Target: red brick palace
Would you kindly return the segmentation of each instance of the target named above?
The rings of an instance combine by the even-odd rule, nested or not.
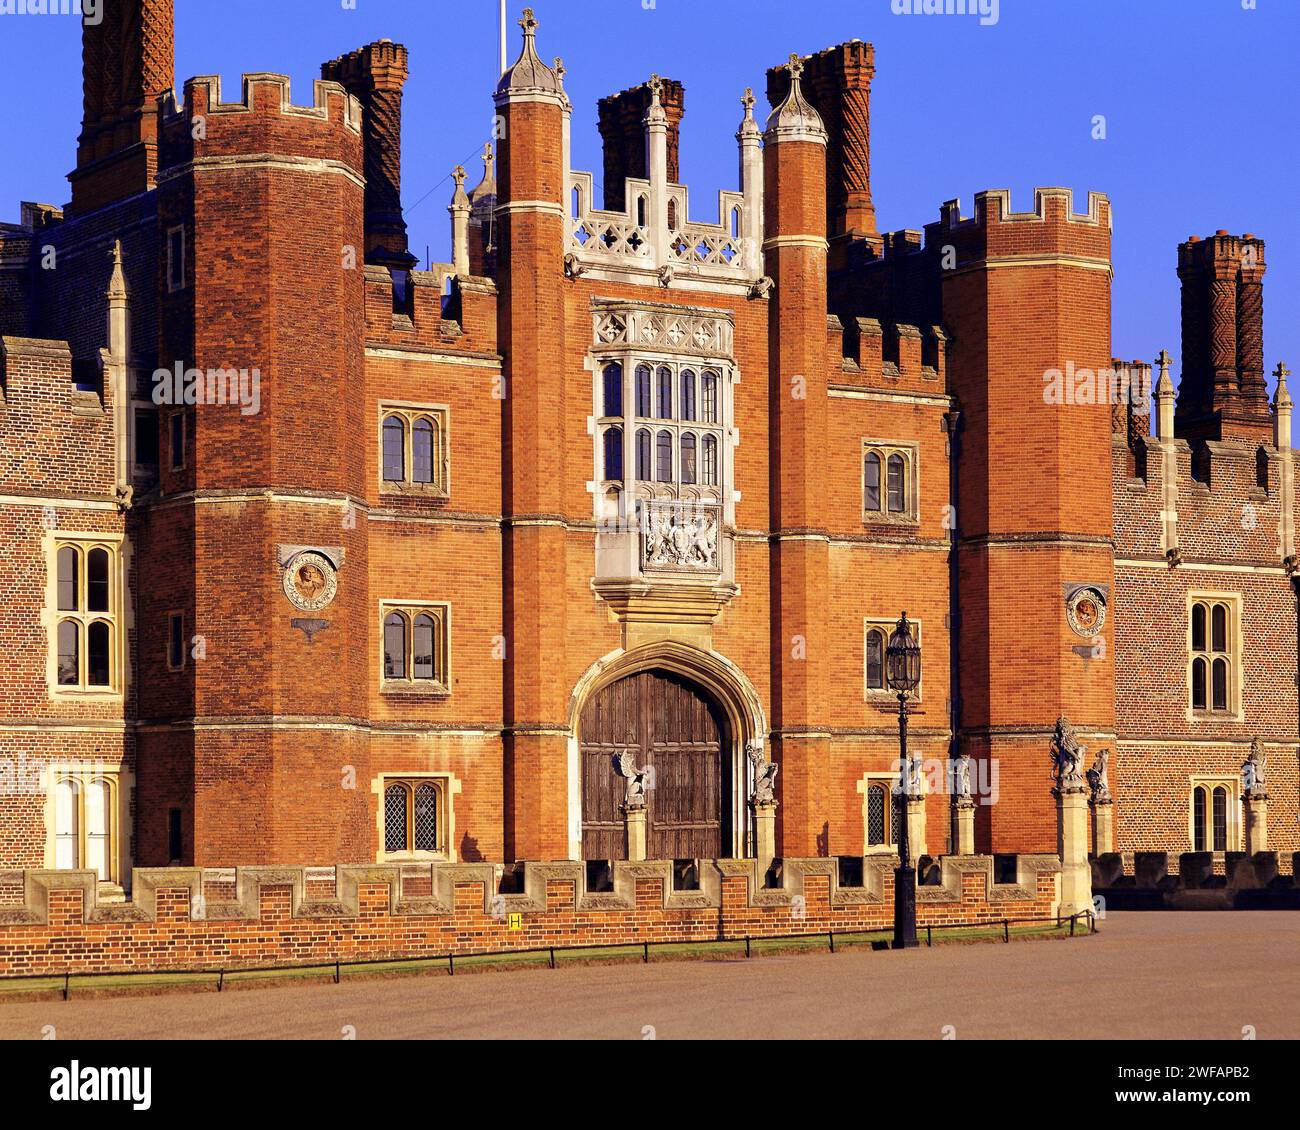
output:
[[[174,94],[172,0],[119,0],[84,35],[84,113],[69,205],[22,204],[21,223],[0,225],[0,869],[83,869],[124,887],[136,867],[703,857],[753,856],[755,774],[774,782],[776,856],[858,856],[891,850],[899,730],[882,650],[902,609],[917,627],[925,664],[910,735],[928,770],[913,849],[936,856],[961,850],[945,765],[969,755],[975,852],[1056,852],[1051,747],[1067,718],[1092,773],[1093,851],[1299,849],[1295,477],[1286,380],[1270,401],[1262,345],[1263,240],[1219,232],[1177,248],[1184,318],[1179,392],[1165,364],[1116,362],[1110,334],[1112,213],[1106,196],[1045,187],[1016,207],[1005,190],[943,203],[920,230],[879,231],[870,184],[871,45],[855,40],[767,71],[768,113],[737,89],[739,184],[716,201],[692,200],[677,171],[684,86],[661,77],[601,100],[604,198],[569,160],[573,108],[526,15],[520,56],[494,92],[499,140],[475,188],[458,169],[451,210],[453,262],[418,271],[401,214],[401,120],[407,49],[386,39],[327,62],[312,92],[274,74],[193,78]],[[1167,342],[1141,341],[1126,351],[1154,359]]]

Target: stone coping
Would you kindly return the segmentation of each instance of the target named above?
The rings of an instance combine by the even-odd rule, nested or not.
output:
[[[673,861],[614,861],[612,891],[587,892],[584,861],[525,862],[523,893],[497,894],[502,864],[429,864],[418,869],[430,877],[431,894],[413,897],[402,895],[402,876],[415,877],[416,869],[406,864],[340,865],[335,867],[143,868],[134,870],[132,901],[100,903],[96,874],[89,871],[26,870],[0,873],[12,885],[22,876],[24,905],[0,909],[0,926],[48,925],[50,891],[81,890],[85,923],[156,922],[159,890],[188,890],[192,921],[258,921],[261,914],[261,889],[265,887],[290,888],[292,917],[306,919],[341,919],[358,917],[362,886],[387,886],[392,916],[453,916],[458,886],[481,885],[484,913],[496,916],[547,912],[549,882],[572,883],[572,908],[578,911],[623,911],[636,909],[638,880],[660,880],[660,910],[721,908],[723,878],[745,878],[750,908],[780,908],[800,905],[808,877],[827,876],[832,908],[884,903],[886,881],[899,862],[894,854],[864,856],[862,887],[840,886],[836,858],[784,858],[778,887],[763,887],[756,859],[699,860],[699,889],[673,890]],[[992,856],[941,856],[939,885],[917,886],[917,905],[962,903],[965,875],[981,876],[985,901],[990,905],[1036,900],[1039,873],[1058,874],[1061,868],[1056,855],[1019,855],[1015,884],[995,884]],[[204,882],[235,886],[234,899],[220,901],[204,897]],[[336,890],[333,898],[308,897],[307,886],[333,881]]]

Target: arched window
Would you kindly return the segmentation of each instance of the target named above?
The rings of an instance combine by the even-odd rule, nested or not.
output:
[[[889,790],[884,784],[874,783],[867,788],[867,841],[869,846],[882,846],[890,843],[890,820]]]
[[[718,441],[714,435],[708,435],[703,438],[702,449],[702,481],[705,486],[719,486]]]
[[[389,780],[384,787],[383,830],[383,851],[390,854],[435,853],[441,851],[443,789],[440,784],[418,778],[411,780]]]
[[[1237,614],[1234,605],[1226,601],[1195,600],[1190,607],[1190,649],[1189,676],[1192,710],[1214,713],[1233,713],[1238,696],[1237,683],[1240,677],[1237,652],[1235,618]]]
[[[1208,651],[1207,638],[1207,608],[1205,604],[1198,603],[1193,606],[1192,613],[1192,650],[1198,652]]]
[[[1212,650],[1217,653],[1225,653],[1229,650],[1228,643],[1228,610],[1226,605],[1215,604],[1212,611]]]
[[[1224,852],[1228,850],[1227,839],[1227,804],[1228,796],[1226,788],[1218,786],[1213,789],[1212,800],[1212,821],[1213,845],[1211,850],[1218,852]]]
[[[648,223],[647,216],[648,201],[646,195],[638,195],[637,202],[636,221],[638,226],[642,228],[646,228]]]
[[[1207,803],[1206,788],[1197,786],[1193,791],[1193,850],[1199,852],[1207,850]]]
[[[412,451],[413,481],[427,484],[434,482],[435,452],[435,429],[433,423],[427,418],[422,417],[416,420],[413,426]]]
[[[383,477],[385,481],[394,482],[404,481],[406,477],[405,466],[405,423],[400,417],[390,416],[385,419],[383,426]]]
[[[111,650],[112,630],[109,624],[101,620],[92,622],[87,633],[87,647],[86,680],[88,685],[94,687],[107,687],[111,685]]]
[[[906,467],[904,458],[900,455],[896,454],[889,457],[887,467],[887,497],[889,512],[894,513],[903,513],[906,509]]]
[[[636,475],[637,479],[644,482],[650,480],[652,476],[651,463],[651,433],[646,429],[640,429],[636,434]]]
[[[647,418],[651,417],[651,405],[652,401],[651,386],[651,371],[648,366],[642,365],[636,369],[636,412],[638,417]]]
[[[603,438],[604,448],[604,476],[607,481],[623,481],[623,430],[618,427],[612,427],[605,430]]]
[[[618,417],[623,415],[623,370],[621,365],[616,362],[606,366],[604,370],[603,409],[605,417]]]
[[[691,433],[684,433],[681,438],[681,459],[680,482],[687,485],[695,485],[697,478],[697,468],[696,464],[697,446],[696,436]]]
[[[409,791],[405,785],[395,784],[388,786],[385,791],[384,824],[385,842],[385,851],[393,854],[408,851],[408,831],[407,812]]]
[[[886,643],[885,634],[882,630],[873,628],[866,634],[865,659],[866,685],[868,690],[887,690],[885,678],[885,649]]]
[[[78,611],[80,587],[79,580],[79,552],[71,546],[66,546],[57,553],[57,606],[59,611]]]
[[[657,481],[670,484],[673,480],[673,440],[671,434],[665,430],[658,433],[656,442],[657,456]]]
[[[866,456],[864,462],[864,509],[870,512],[879,512],[881,508],[881,457],[875,452],[869,452]]]
[[[112,874],[113,789],[108,780],[102,777],[94,777],[87,782],[85,792],[85,868],[96,873],[98,880],[102,882],[110,881]]]
[[[707,371],[702,377],[702,399],[703,421],[707,423],[716,423],[720,422],[718,394],[718,378],[716,374]]]
[[[117,551],[110,547],[77,543],[57,546],[52,566],[55,576],[57,612],[66,613],[57,623],[50,642],[58,687],[101,690],[114,688],[118,673],[115,652],[120,584],[116,579]]]
[[[689,421],[696,421],[696,374],[690,370],[683,370],[681,375],[680,418]]]
[[[59,623],[57,631],[57,678],[60,686],[76,686],[80,684],[80,629],[77,621],[65,620]]]
[[[668,227],[675,232],[678,228],[677,219],[677,204],[675,200],[668,201]]]
[[[387,679],[399,680],[407,677],[406,657],[407,651],[407,620],[401,613],[393,612],[386,617],[384,624],[384,674]]]
[[[1216,658],[1213,663],[1212,674],[1212,702],[1211,709],[1217,711],[1227,711],[1229,692],[1228,688],[1229,676],[1229,668],[1227,660],[1222,658]]]
[[[1207,676],[1208,666],[1206,659],[1198,656],[1192,662],[1192,700],[1194,709],[1203,710],[1208,709],[1208,680]]]
[[[673,398],[672,379],[672,372],[667,368],[659,368],[657,378],[657,399],[656,414],[659,419],[671,419],[673,415],[672,402]]]
[[[417,689],[425,694],[442,694],[450,691],[447,623],[448,610],[446,605],[430,605],[399,608],[387,607],[383,609],[382,630],[384,691],[389,692]],[[405,688],[390,684],[408,684]]]
[[[106,612],[110,610],[110,556],[107,550],[100,548],[91,549],[87,557],[87,612]]]
[[[437,633],[435,621],[428,614],[421,614],[414,619],[413,661],[412,670],[414,680],[433,680],[435,676],[435,656],[437,652]]]
[[[55,868],[65,870],[77,869],[81,863],[80,840],[81,789],[78,780],[64,778],[58,781],[55,790]]]
[[[425,783],[416,787],[414,797],[414,850],[418,851],[433,852],[438,850],[438,803],[437,790],[433,785]]]

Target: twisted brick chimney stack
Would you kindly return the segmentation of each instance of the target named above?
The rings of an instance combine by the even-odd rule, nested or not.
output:
[[[1178,274],[1182,282],[1183,363],[1176,417],[1176,431],[1181,438],[1220,440],[1233,437],[1268,442],[1273,428],[1265,377],[1263,349],[1263,277],[1266,269],[1263,241],[1249,234],[1237,238],[1221,230],[1207,239],[1193,237],[1179,246]]]
[[[322,78],[339,82],[362,103],[365,176],[365,261],[407,270],[417,261],[408,250],[408,236],[401,203],[401,134],[403,89],[409,73],[407,47],[384,38],[322,65]]]
[[[829,235],[832,240],[839,236],[874,239],[878,233],[870,183],[870,87],[875,74],[873,45],[855,40],[826,49],[805,59],[802,80],[804,95],[818,112],[829,136],[827,151],[827,200]],[[767,71],[767,93],[770,105],[778,106],[789,93],[789,68],[779,67]]]
[[[599,128],[604,143],[604,209],[618,212],[626,210],[625,178],[648,178],[646,139],[644,119],[653,98],[647,83],[601,99],[598,104]],[[684,87],[681,82],[661,77],[660,100],[667,118],[667,175],[670,183],[680,183],[680,124],[684,114]]]
[[[71,175],[73,213],[85,213],[150,189],[154,184],[157,166],[159,96],[173,88],[174,52],[174,13],[172,0],[101,0],[101,20],[94,24],[83,22],[83,123],[78,145],[77,168]]]

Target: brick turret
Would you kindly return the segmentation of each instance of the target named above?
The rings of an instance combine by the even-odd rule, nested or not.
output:
[[[1179,246],[1178,272],[1182,285],[1183,361],[1177,415],[1178,436],[1192,440],[1242,438],[1267,443],[1272,426],[1264,370],[1263,343],[1263,310],[1264,242],[1249,234],[1237,238],[1222,230],[1206,240],[1194,236]]]
[[[536,21],[528,8],[521,21],[524,37],[522,55],[501,80],[494,99],[504,123],[497,190],[499,333],[506,381],[503,562],[506,598],[505,621],[511,660],[505,695],[505,848],[508,859],[564,858],[568,853],[568,746],[558,722],[566,716],[570,689],[555,658],[565,652],[568,611],[563,568],[566,550],[563,524],[565,424],[564,197],[567,172],[563,163],[566,102],[558,76],[536,55]]]
[[[1006,191],[980,193],[974,220],[962,220],[954,202],[944,206],[942,222],[927,227],[927,245],[952,258],[942,286],[946,329],[952,337],[949,383],[961,406],[964,426],[958,484],[961,711],[960,749],[999,765],[1000,799],[977,810],[976,849],[1000,851],[1057,851],[1055,805],[1050,783],[1052,731],[1058,717],[1067,716],[1092,750],[1114,736],[1114,619],[1132,612],[1111,607],[1103,624],[1091,616],[1070,622],[1067,603],[1081,588],[1091,588],[1107,603],[1114,588],[1112,488],[1095,468],[1110,465],[1113,438],[1110,396],[1111,217],[1106,197],[1090,193],[1087,214],[1075,214],[1069,189],[1037,189],[1033,212],[1012,214]]]
[[[322,78],[341,83],[362,104],[365,163],[365,261],[408,270],[418,261],[408,250],[408,236],[401,203],[401,145],[403,89],[409,73],[407,48],[386,38],[322,65]]]
[[[800,80],[803,62],[791,55],[786,96],[776,103],[765,130],[766,273],[776,282],[770,313],[769,361],[771,382],[773,599],[773,757],[781,766],[780,842],[786,855],[816,854],[828,820],[829,743],[823,713],[830,684],[831,658],[827,597],[830,591],[829,542],[823,474],[828,420],[827,313],[826,131],[819,115],[803,95]]]
[[[162,130],[158,218],[163,311],[158,349],[159,370],[200,370],[204,392],[182,404],[162,393],[162,502],[142,514],[138,551],[159,566],[140,602],[139,623],[158,633],[179,612],[187,642],[198,636],[202,647],[175,671],[164,662],[165,647],[142,647],[141,710],[168,723],[141,739],[146,757],[137,788],[150,820],[139,828],[140,861],[168,863],[167,811],[182,812],[184,862],[202,865],[214,859],[269,863],[295,858],[367,858],[372,851],[366,824],[368,744],[349,720],[364,716],[372,666],[367,662],[370,625],[366,525],[353,501],[365,497],[364,422],[363,154],[360,104],[340,84],[317,81],[311,106],[295,106],[283,75],[245,75],[239,101],[224,103],[218,78],[196,78],[186,84],[183,106],[167,105]],[[294,606],[285,588],[285,566],[306,547],[328,559],[336,595],[312,612]],[[288,821],[288,805],[306,802],[311,818]],[[291,780],[300,799],[293,801],[282,786]],[[350,772],[361,785],[339,785]]]
[[[652,102],[651,85],[646,83],[601,99],[598,104],[599,128],[604,144],[604,209],[619,212],[626,210],[625,178],[647,178],[649,174],[644,121]],[[680,82],[660,76],[660,99],[667,125],[667,178],[670,183],[680,183],[680,126],[684,113],[684,87]]]
[[[102,0],[102,19],[97,23],[83,22],[83,123],[78,145],[77,168],[69,177],[73,189],[72,211],[80,215],[152,188],[156,174],[158,139],[157,98],[172,88],[174,63],[174,17],[172,0]]]
[[[873,45],[853,40],[814,54],[804,60],[803,88],[805,96],[817,111],[827,131],[827,203],[829,236],[850,235],[857,238],[876,238],[877,226],[870,184],[870,91],[875,72]],[[789,88],[788,68],[772,68],[767,75],[768,97],[774,105],[784,98]]]

